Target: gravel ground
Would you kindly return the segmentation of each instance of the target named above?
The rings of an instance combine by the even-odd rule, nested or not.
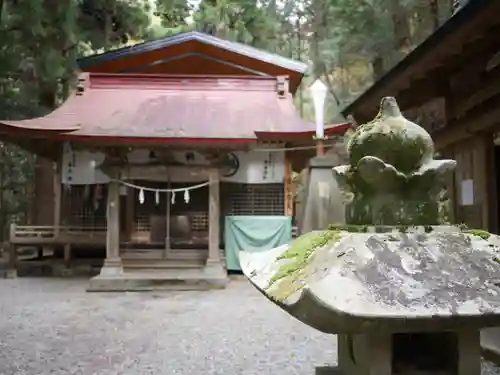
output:
[[[314,374],[314,366],[336,363],[335,337],[318,333],[295,320],[267,301],[244,281],[235,281],[224,291],[193,292],[102,294],[90,294],[85,292],[87,280],[40,279],[20,278],[15,280],[0,280],[0,375],[24,374],[35,375],[57,374],[140,375],[154,374],[171,375],[175,374],[196,375],[275,375]],[[485,362],[482,374],[489,375],[500,374],[495,366]]]

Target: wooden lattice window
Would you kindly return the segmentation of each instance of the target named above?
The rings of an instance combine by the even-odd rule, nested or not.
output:
[[[274,215],[279,216],[284,215],[284,186],[282,183],[274,184],[246,184],[224,183],[221,188],[221,192],[222,210],[225,215],[256,215],[269,216]]]
[[[89,228],[102,227],[106,226],[106,194],[107,186],[103,185],[62,185],[62,212],[61,219],[63,225],[75,226],[83,228]]]

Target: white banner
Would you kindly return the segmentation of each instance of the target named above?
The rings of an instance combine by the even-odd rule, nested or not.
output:
[[[247,151],[235,151],[230,153],[231,166],[223,169],[221,173],[221,181],[227,182],[255,184],[282,183],[284,178],[284,151],[271,152],[267,151],[261,151],[257,150]],[[62,165],[62,180],[64,184],[74,185],[103,184],[109,182],[109,177],[98,168],[105,158],[103,154],[71,149],[67,142],[64,146]],[[208,180],[207,173],[203,171],[198,171],[180,166],[178,167],[170,167],[162,173],[155,174],[147,173],[146,167],[141,173],[141,168],[134,168],[128,177],[130,179],[136,179],[178,182],[200,182]],[[199,152],[173,152],[174,161],[187,165],[209,165],[209,161]],[[136,165],[145,164],[151,161],[149,150],[142,149],[130,152],[128,156],[129,162]]]
[[[269,152],[253,150],[254,151],[236,151],[230,154],[232,167],[222,171],[221,181],[229,182],[255,184],[276,183],[282,183],[284,178],[284,151],[274,152]]]

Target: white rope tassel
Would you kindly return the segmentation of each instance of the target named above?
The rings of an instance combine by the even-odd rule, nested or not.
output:
[[[155,192],[155,204],[158,205],[159,205],[160,201],[160,193],[157,189]]]
[[[184,199],[185,203],[189,203],[190,197],[189,192],[190,191],[186,189],[184,192]]]
[[[170,193],[172,194],[171,199],[171,203],[172,205],[175,204],[175,192]]]
[[[140,189],[139,194],[139,200],[140,204],[143,204],[145,201],[144,190],[142,189]]]

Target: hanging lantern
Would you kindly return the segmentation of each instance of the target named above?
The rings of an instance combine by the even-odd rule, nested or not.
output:
[[[155,193],[155,204],[158,205],[159,205],[160,201],[160,194],[159,190],[156,190]]]
[[[189,203],[190,198],[189,194],[189,190],[186,189],[184,192],[184,199],[185,203]]]
[[[139,192],[139,200],[140,204],[143,204],[145,201],[144,190],[141,188]]]

